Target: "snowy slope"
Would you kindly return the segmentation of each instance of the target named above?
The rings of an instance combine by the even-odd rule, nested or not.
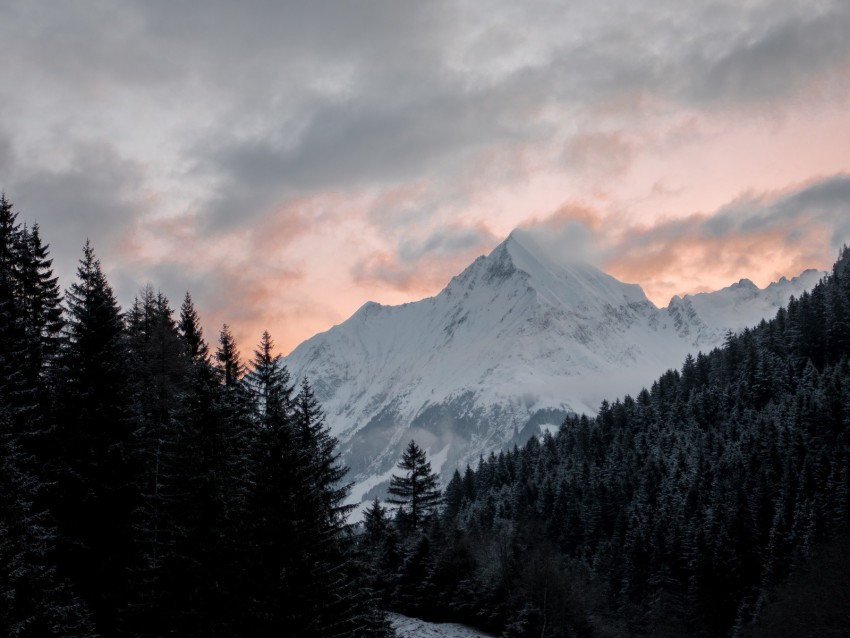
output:
[[[790,281],[783,277],[777,282],[771,283],[764,289],[760,289],[748,279],[742,279],[737,283],[716,292],[687,295],[683,298],[677,296],[672,298],[667,312],[681,316],[687,334],[691,334],[696,345],[717,343],[728,329],[736,332],[755,325],[765,318],[772,318],[778,308],[786,305],[791,295],[798,296],[804,291],[811,290],[825,273],[810,268]],[[684,317],[698,317],[698,321],[689,321]]]
[[[492,634],[487,634],[463,625],[452,623],[432,623],[396,614],[389,614],[389,618],[398,638],[487,638]]]
[[[364,305],[349,320],[304,342],[284,360],[296,380],[307,375],[342,446],[343,460],[351,467],[357,501],[385,483],[407,441],[414,437],[432,456],[434,468],[445,473],[484,454],[557,425],[568,412],[594,412],[602,399],[635,392],[670,367],[679,367],[687,352],[708,349],[721,343],[727,329],[736,330],[770,316],[793,295],[813,286],[821,274],[810,271],[791,281],[783,280],[762,290],[744,281],[717,292],[674,298],[666,310],[655,307],[637,285],[623,283],[589,265],[558,255],[546,255],[527,232],[515,231],[489,255],[476,260],[436,296],[400,306]]]

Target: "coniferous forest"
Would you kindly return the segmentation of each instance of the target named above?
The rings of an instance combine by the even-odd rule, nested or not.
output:
[[[388,514],[376,502],[367,512],[365,526],[375,565],[373,584],[391,607],[409,615],[471,623],[506,637],[631,636],[845,636],[850,632],[850,318],[850,250],[844,249],[830,276],[777,313],[776,317],[738,335],[728,334],[724,347],[685,360],[681,371],[669,371],[636,396],[603,403],[596,418],[569,417],[556,434],[532,439],[522,448],[481,459],[476,469],[456,471],[446,487],[443,508],[424,525],[424,533],[413,535],[387,523]]]
[[[213,345],[207,343],[188,293],[178,313],[151,286],[144,289],[127,312],[122,313],[91,245],[85,245],[75,281],[62,296],[37,226],[26,228],[4,196],[0,201],[0,573],[0,636],[384,636],[390,630],[361,574],[343,501],[349,492],[335,446],[308,382],[294,384],[274,353],[272,337],[265,333],[246,368],[226,325]]]
[[[850,253],[844,249],[830,276],[768,321],[727,339],[725,347],[686,359],[680,371],[669,371],[636,396],[603,403],[596,417],[571,416],[558,431],[455,472],[442,491],[422,448],[410,441],[391,481],[386,505],[374,500],[360,525],[349,523],[347,474],[308,381],[291,379],[266,332],[245,364],[227,325],[210,344],[188,293],[178,311],[150,285],[122,312],[91,245],[85,245],[74,282],[62,292],[36,225],[26,226],[3,196],[0,205],[0,634],[7,636],[390,636],[387,610],[432,620],[467,623],[506,637],[629,636],[758,636],[839,635],[850,626],[850,360]]]

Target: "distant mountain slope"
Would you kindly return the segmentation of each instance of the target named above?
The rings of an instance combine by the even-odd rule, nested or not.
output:
[[[715,292],[673,297],[665,311],[677,321],[681,321],[685,329],[679,329],[683,337],[690,337],[694,345],[703,349],[717,345],[727,331],[739,332],[745,328],[754,326],[763,319],[770,319],[780,307],[785,306],[791,296],[798,296],[804,291],[811,290],[826,273],[812,269],[808,269],[790,281],[784,277],[760,290],[751,280],[745,279]]]
[[[812,287],[823,274],[811,270],[790,281],[784,279],[761,291],[747,280],[716,292],[674,298],[666,310],[655,307],[636,284],[624,284],[592,266],[558,255],[547,255],[527,232],[515,231],[486,257],[479,257],[436,296],[396,307],[367,302],[350,319],[302,343],[284,361],[295,379],[308,376],[326,412],[329,425],[342,444],[343,460],[351,467],[357,500],[389,477],[405,443],[414,437],[432,456],[433,468],[446,471],[513,442],[522,442],[547,427],[556,427],[569,412],[595,412],[602,399],[634,391],[670,367],[679,367],[686,353],[719,345],[728,329],[737,330],[772,315],[790,297]]]

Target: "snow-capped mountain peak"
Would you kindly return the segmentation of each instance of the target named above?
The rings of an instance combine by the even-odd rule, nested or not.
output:
[[[811,271],[761,290],[746,279],[718,292],[674,297],[664,310],[652,305],[638,285],[622,283],[591,265],[538,242],[530,231],[516,230],[487,256],[479,257],[435,296],[394,307],[368,302],[343,323],[302,343],[284,361],[296,379],[307,375],[325,409],[329,425],[342,444],[343,460],[351,467],[357,500],[388,479],[403,447],[412,437],[430,453],[436,470],[446,472],[501,447],[557,426],[568,412],[593,412],[602,399],[635,392],[666,369],[679,366],[686,353],[719,345],[728,329],[736,330],[772,315],[791,296],[813,286],[822,274]]]

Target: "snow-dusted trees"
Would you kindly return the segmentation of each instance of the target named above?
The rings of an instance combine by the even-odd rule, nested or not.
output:
[[[808,604],[819,634],[844,630],[831,614],[820,613],[814,580],[804,570],[809,557],[841,549],[850,519],[850,330],[847,318],[850,299],[850,255],[844,250],[830,277],[779,312],[774,320],[727,337],[724,348],[686,358],[681,371],[668,371],[635,397],[603,403],[596,418],[569,417],[556,435],[530,440],[525,447],[490,455],[470,476],[453,475],[441,519],[428,527],[427,540],[406,551],[399,572],[425,565],[422,588],[403,580],[390,605],[410,605],[409,590],[417,593],[417,613],[467,620],[509,636],[634,635],[638,636],[737,635],[773,635],[788,614],[770,603],[775,588],[787,578],[805,590],[792,593],[796,613]],[[465,584],[454,589],[440,578],[441,564],[461,565],[465,554],[473,565],[455,576]],[[765,630],[757,630],[764,613]],[[456,526],[456,538],[446,531]]]

